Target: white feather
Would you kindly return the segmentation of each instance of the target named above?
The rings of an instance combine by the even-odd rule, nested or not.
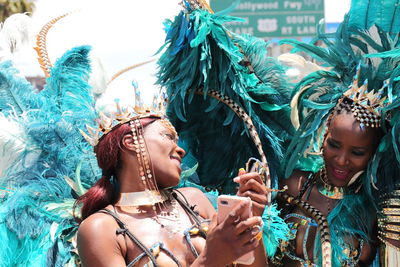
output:
[[[25,149],[26,145],[22,137],[23,135],[23,131],[18,123],[7,118],[0,112],[0,176],[2,176],[9,166],[15,162],[18,157]]]
[[[18,51],[24,46],[30,43],[31,39],[31,19],[27,14],[14,14],[7,18],[3,24],[1,28],[0,35],[0,60],[4,60],[11,59],[12,54]]]
[[[13,115],[7,117],[2,113],[0,111],[0,177],[3,177],[7,170],[11,165],[15,166],[19,162],[18,160],[22,153],[28,153],[27,161],[24,162],[24,166],[19,166],[25,168],[30,166],[35,161],[39,154],[38,150],[34,147],[27,145],[28,138],[23,129],[22,125],[20,125]]]
[[[102,94],[106,91],[108,80],[109,82],[109,77],[105,68],[100,58],[96,56],[93,56],[93,53],[91,53],[91,67],[92,69],[89,81],[89,83],[92,88],[93,93],[97,94],[98,95]]]
[[[300,127],[299,117],[298,104],[298,102],[299,98],[302,93],[310,87],[308,86],[304,86],[306,87],[301,88],[294,96],[292,99],[290,104],[291,108],[291,114],[290,116],[292,124],[296,130],[297,129]]]
[[[305,59],[301,56],[296,54],[288,53],[284,53],[278,57],[278,61],[284,65],[288,67],[288,69],[286,73],[289,77],[290,81],[296,83],[309,74],[316,71],[321,70],[326,70],[326,68],[324,68],[312,62]]]

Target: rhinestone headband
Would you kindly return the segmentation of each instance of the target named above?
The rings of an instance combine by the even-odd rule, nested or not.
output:
[[[151,112],[149,111],[145,113],[137,113],[133,111],[122,111],[124,112],[113,114],[108,116],[101,112],[99,117],[97,120],[98,124],[98,128],[96,129],[86,124],[87,133],[81,130],[80,131],[83,136],[90,145],[95,147],[103,137],[113,130],[117,128],[121,125],[130,122],[130,121],[144,118],[148,118],[152,117],[161,119],[165,118],[163,114]],[[119,106],[118,102],[116,106]]]
[[[350,100],[351,104],[351,111],[354,116],[356,120],[360,122],[360,127],[362,128],[366,127],[377,128],[381,127],[381,121],[382,109],[389,104],[390,104],[387,98],[382,96],[385,89],[388,85],[388,81],[385,81],[383,87],[376,92],[373,90],[368,92],[368,80],[365,80],[361,87],[358,86],[358,79],[360,71],[359,66],[357,69],[357,73],[349,90],[346,91],[337,106],[339,106],[344,102]]]
[[[102,138],[110,132],[121,125],[129,122],[133,120],[152,117],[162,119],[168,121],[165,115],[167,103],[167,96],[165,92],[153,95],[153,102],[150,107],[146,106],[143,102],[141,98],[140,90],[135,85],[135,106],[121,107],[118,99],[115,99],[116,110],[107,114],[103,112],[99,112],[99,116],[97,120],[98,127],[96,129],[86,124],[87,133],[81,130],[80,131],[89,144],[95,147]]]

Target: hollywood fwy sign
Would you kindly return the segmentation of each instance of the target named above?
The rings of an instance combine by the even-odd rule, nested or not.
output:
[[[320,20],[324,18],[324,0],[318,0],[252,0],[250,1],[242,0],[229,15],[242,18],[242,21],[229,22],[225,24],[228,29],[239,34],[250,34],[262,38],[267,38],[304,37],[315,35],[317,28],[316,26]],[[210,0],[211,7],[216,12],[227,9],[235,0]]]

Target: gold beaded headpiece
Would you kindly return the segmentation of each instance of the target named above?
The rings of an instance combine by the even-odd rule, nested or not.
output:
[[[158,94],[153,97],[153,102],[150,107],[145,105],[141,99],[140,95],[140,91],[135,86],[135,106],[121,107],[118,99],[115,99],[116,111],[106,114],[103,112],[99,112],[99,117],[97,120],[98,128],[96,129],[86,124],[87,131],[88,133],[83,132],[85,131],[80,130],[81,133],[88,142],[90,144],[95,147],[98,143],[103,137],[114,129],[125,123],[143,118],[153,117],[167,120],[165,114],[167,102],[166,94],[164,93]]]
[[[131,131],[133,140],[136,146],[135,151],[138,162],[138,170],[139,178],[145,189],[144,191],[132,193],[125,193],[121,194],[121,198],[116,205],[126,209],[139,206],[150,205],[155,209],[155,204],[164,202],[168,197],[160,192],[155,178],[151,160],[144,137],[144,131],[141,119],[148,118],[159,119],[163,125],[177,136],[175,129],[165,116],[167,101],[166,92],[161,92],[153,96],[153,100],[151,106],[145,105],[141,97],[141,92],[134,81],[132,84],[135,91],[135,106],[129,105],[123,107],[118,99],[114,99],[116,110],[109,112],[99,112],[99,118],[97,119],[98,127],[94,128],[86,125],[87,133],[81,130],[80,131],[86,140],[94,147],[95,151],[98,144],[106,135],[123,124],[129,124]],[[127,67],[124,71],[132,69]],[[138,64],[134,66],[139,66],[143,64]],[[133,197],[136,201],[131,201]],[[116,78],[115,74],[112,80]],[[119,71],[118,77],[121,73]]]
[[[377,128],[381,127],[381,117],[382,109],[390,103],[386,97],[382,97],[384,89],[387,87],[388,83],[385,80],[383,87],[376,92],[373,90],[369,92],[367,91],[368,87],[368,80],[365,80],[362,86],[360,88],[358,85],[360,70],[359,66],[357,69],[357,73],[349,90],[346,91],[337,106],[340,106],[344,101],[349,100],[351,101],[351,111],[354,116],[356,120],[360,122],[360,127],[362,128],[366,127]]]
[[[80,131],[89,144],[95,147],[102,138],[114,129],[123,124],[133,121],[151,117],[163,119],[163,124],[174,132],[176,133],[172,125],[166,118],[167,95],[165,91],[161,90],[153,95],[152,104],[149,106],[142,101],[141,91],[136,82],[132,82],[132,87],[128,90],[134,89],[134,105],[127,105],[121,106],[119,99],[114,99],[115,105],[115,109],[108,112],[99,112],[99,116],[97,120],[98,127],[96,128],[86,125],[88,134],[81,130]],[[147,60],[149,61],[142,62],[123,69],[113,76],[107,84],[109,86],[112,81],[113,81],[122,74],[128,71],[154,61],[155,60]]]

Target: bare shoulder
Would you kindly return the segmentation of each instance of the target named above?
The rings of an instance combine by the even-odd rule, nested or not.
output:
[[[102,213],[95,213],[90,216],[83,221],[82,222],[79,227],[78,232],[78,236],[84,237],[97,238],[103,238],[99,236],[107,236],[106,232],[102,231],[102,235],[98,235],[99,231],[103,229],[110,229],[115,228],[116,224],[115,220],[110,216],[106,214]]]
[[[207,218],[211,218],[215,211],[214,207],[212,205],[205,194],[200,190],[196,188],[192,187],[186,187],[182,188],[176,189],[183,194],[188,202],[189,202],[190,206],[195,206],[195,210],[197,210],[202,217]]]
[[[78,230],[77,241],[78,249],[80,257],[84,266],[111,266],[108,264],[113,264],[113,266],[124,266],[125,263],[121,246],[117,239],[116,232],[118,225],[112,217],[106,214],[100,213],[95,213],[84,220],[80,225]]]
[[[281,188],[282,188],[287,185],[287,192],[288,194],[293,196],[297,196],[300,190],[305,182],[308,178],[310,172],[307,172],[298,170],[294,170],[294,171],[290,177],[286,179],[282,179],[281,182]]]
[[[177,190],[182,193],[191,205],[195,204],[198,205],[202,205],[206,203],[208,204],[210,203],[206,195],[200,190],[196,188],[192,187],[186,187],[177,189]]]

